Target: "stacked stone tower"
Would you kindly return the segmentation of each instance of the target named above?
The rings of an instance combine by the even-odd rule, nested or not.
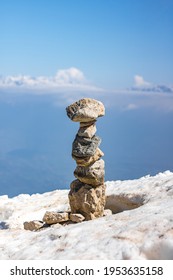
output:
[[[105,203],[105,196],[104,173],[105,175],[104,166],[104,162],[101,158],[104,154],[99,148],[101,141],[100,137],[95,135],[96,131],[96,121],[98,117],[104,116],[105,112],[104,105],[99,101],[89,98],[84,98],[72,104],[66,108],[67,114],[70,119],[75,122],[80,122],[80,126],[77,134],[73,142],[72,149],[72,157],[77,162],[77,166],[74,172],[74,175],[77,179],[72,182],[70,186],[69,199],[72,214],[76,213],[81,214],[85,217],[85,220],[90,220],[99,217],[103,216],[103,214]]]

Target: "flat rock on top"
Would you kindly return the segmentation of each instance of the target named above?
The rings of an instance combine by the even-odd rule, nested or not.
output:
[[[95,120],[99,117],[104,116],[105,114],[105,110],[104,106],[101,102],[94,99],[88,98],[84,98],[70,105],[66,108],[66,111],[68,116],[72,121],[79,122],[87,122]]]

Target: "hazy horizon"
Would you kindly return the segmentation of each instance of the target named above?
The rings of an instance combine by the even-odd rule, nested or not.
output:
[[[0,104],[0,122],[1,126],[0,149],[0,156],[1,184],[0,195],[8,194],[10,197],[22,193],[33,193],[49,191],[62,188],[69,189],[71,181],[75,179],[73,172],[76,166],[75,162],[71,157],[72,144],[80,124],[70,121],[66,115],[65,106],[57,107],[49,101],[42,98],[39,100],[32,100],[16,104]],[[148,174],[153,175],[159,172],[163,172],[168,169],[173,171],[173,162],[172,158],[173,144],[173,112],[163,113],[146,109],[140,110],[136,110],[124,111],[106,107],[106,115],[98,119],[97,124],[97,133],[102,139],[101,148],[105,154],[103,158],[105,160],[106,170],[105,180],[117,180],[134,179]]]

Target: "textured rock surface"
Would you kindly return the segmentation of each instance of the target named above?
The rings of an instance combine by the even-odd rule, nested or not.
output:
[[[81,222],[85,220],[85,217],[83,215],[79,214],[74,214],[70,213],[70,220],[77,223]]]
[[[105,185],[101,185],[95,188],[94,188],[90,185],[85,184],[79,181],[80,180],[76,180],[71,183],[71,189],[69,193],[69,200],[71,207],[72,214],[73,213],[78,213],[82,214],[85,218],[86,220],[90,220],[98,217],[103,216],[104,209],[105,203]]]
[[[52,224],[68,221],[69,219],[69,213],[65,212],[60,213],[58,212],[54,212],[46,211],[46,212],[43,218],[43,221],[48,224]]]
[[[94,124],[88,126],[82,127],[78,130],[78,136],[83,137],[91,138],[95,135],[96,131],[96,125]]]
[[[23,226],[24,224],[24,229],[27,230],[34,231],[39,229],[43,227],[43,222],[41,221],[33,220],[35,221],[24,222]]]
[[[75,177],[79,179],[82,182],[93,186],[97,186],[103,184],[104,184],[104,173],[105,175],[104,166],[104,161],[101,159],[100,159],[93,164],[86,167],[81,166],[77,166],[74,172]]]
[[[72,214],[76,214],[78,213],[84,215],[85,219],[88,220],[103,216],[103,212],[105,204],[105,196],[104,173],[104,161],[98,159],[103,155],[102,151],[98,148],[101,142],[101,138],[95,135],[96,131],[96,127],[95,123],[97,118],[104,115],[105,113],[104,105],[99,101],[93,99],[85,98],[74,103],[66,108],[67,114],[71,120],[80,122],[80,127],[74,141],[72,145],[72,157],[76,160],[77,166],[74,172],[75,177],[79,179],[74,181],[71,184],[71,189],[69,193],[69,201],[71,209]]]
[[[84,98],[86,99],[82,99],[72,104],[66,108],[67,114],[69,118],[73,121],[78,122],[87,122],[92,121],[105,114],[105,112],[104,105],[99,101],[89,98]]]
[[[73,143],[72,148],[72,155],[78,157],[82,157],[93,156],[95,154],[96,150],[100,144],[101,142],[101,141],[100,137],[96,136],[94,136],[90,139],[91,138],[87,138],[79,137],[77,134],[76,137]]]
[[[84,158],[74,156],[73,154],[72,156],[75,161],[76,161],[77,165],[82,166],[87,166],[92,164],[98,160],[103,156],[104,156],[104,153],[98,148],[97,147],[95,154],[93,156],[87,157],[82,157]]]
[[[95,121],[85,122],[80,122],[80,128],[87,127],[95,124],[97,120],[93,120]]]

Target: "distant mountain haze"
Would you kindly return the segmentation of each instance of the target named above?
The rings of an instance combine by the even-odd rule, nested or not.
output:
[[[41,193],[57,189],[68,189],[71,181],[74,179],[73,172],[76,166],[75,162],[71,157],[72,144],[79,124],[70,121],[66,115],[65,106],[57,107],[46,99],[43,98],[14,104],[0,102],[0,195],[8,194],[10,197],[23,193]],[[105,155],[104,156],[106,173],[105,180],[120,180],[137,178],[149,174],[153,175],[166,170],[173,170],[173,159],[172,155],[173,147],[173,112],[165,113],[150,109],[134,110],[124,111],[111,107],[106,109],[106,114],[103,118],[99,118],[97,122],[97,130],[96,134],[102,138],[101,147]]]

